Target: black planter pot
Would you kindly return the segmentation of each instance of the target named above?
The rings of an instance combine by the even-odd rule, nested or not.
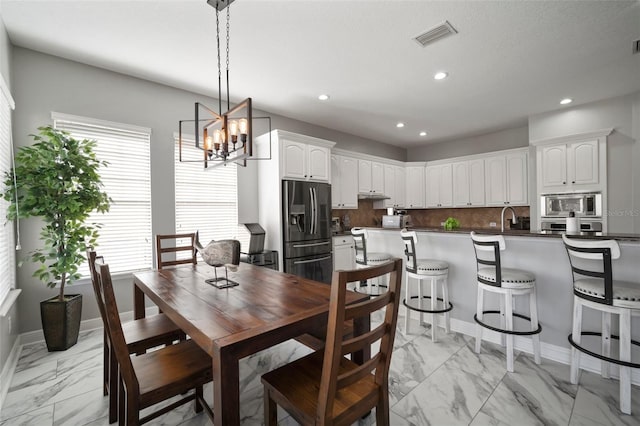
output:
[[[56,297],[40,302],[41,316],[43,330],[48,351],[62,351],[71,347],[77,343],[80,325],[82,306],[82,295],[78,294],[76,295],[65,295],[65,300],[61,302]]]

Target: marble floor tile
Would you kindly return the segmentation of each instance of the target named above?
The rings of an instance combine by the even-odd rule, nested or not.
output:
[[[108,424],[108,397],[103,397],[102,389],[100,388],[60,401],[54,404],[54,413],[53,426],[76,425],[82,425],[100,420]]]
[[[52,404],[47,406],[26,412],[22,414],[12,417],[0,422],[0,426],[23,426],[46,425],[53,425],[53,418],[54,406]]]

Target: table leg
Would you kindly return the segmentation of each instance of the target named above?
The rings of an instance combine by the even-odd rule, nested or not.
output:
[[[214,422],[215,426],[231,426],[240,424],[239,382],[239,364],[238,359],[227,351],[222,350],[218,350],[214,357],[212,357],[213,371],[213,386],[214,390],[213,401]]]
[[[144,294],[141,289],[140,290],[134,282],[134,319],[140,319],[145,317],[145,298]]]
[[[371,327],[370,315],[365,317],[354,318],[354,337],[358,336],[370,331]],[[358,364],[362,364],[371,358],[371,350],[369,346],[360,351],[356,352],[352,355],[352,360]]]

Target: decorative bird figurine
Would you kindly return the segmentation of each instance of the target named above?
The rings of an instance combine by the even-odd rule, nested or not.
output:
[[[240,260],[240,242],[236,240],[212,240],[205,247],[200,243],[198,233],[196,233],[195,246],[196,250],[200,253],[204,261],[208,264],[214,267],[215,278],[206,280],[206,282],[213,285],[218,288],[225,288],[239,285],[238,283],[228,279],[228,269],[233,272],[237,271]],[[217,277],[217,267],[225,267],[225,277]]]

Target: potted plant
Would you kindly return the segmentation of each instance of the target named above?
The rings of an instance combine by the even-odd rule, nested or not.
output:
[[[452,217],[448,217],[444,223],[444,229],[448,231],[453,230],[459,228],[460,224],[458,220]]]
[[[65,132],[47,126],[39,128],[39,135],[30,135],[36,141],[33,145],[20,148],[15,157],[15,165],[13,171],[5,173],[3,198],[10,202],[7,218],[11,220],[18,218],[40,217],[44,222],[41,232],[42,247],[32,251],[28,258],[41,266],[32,274],[51,288],[60,287],[57,296],[41,302],[41,318],[48,351],[65,350],[77,343],[82,307],[82,295],[65,295],[65,286],[80,278],[78,268],[85,260],[84,254],[87,245],[95,245],[100,225],[86,222],[92,211],[108,212],[110,200],[103,188],[98,169],[107,163],[98,160],[94,152],[96,141],[75,139]]]

